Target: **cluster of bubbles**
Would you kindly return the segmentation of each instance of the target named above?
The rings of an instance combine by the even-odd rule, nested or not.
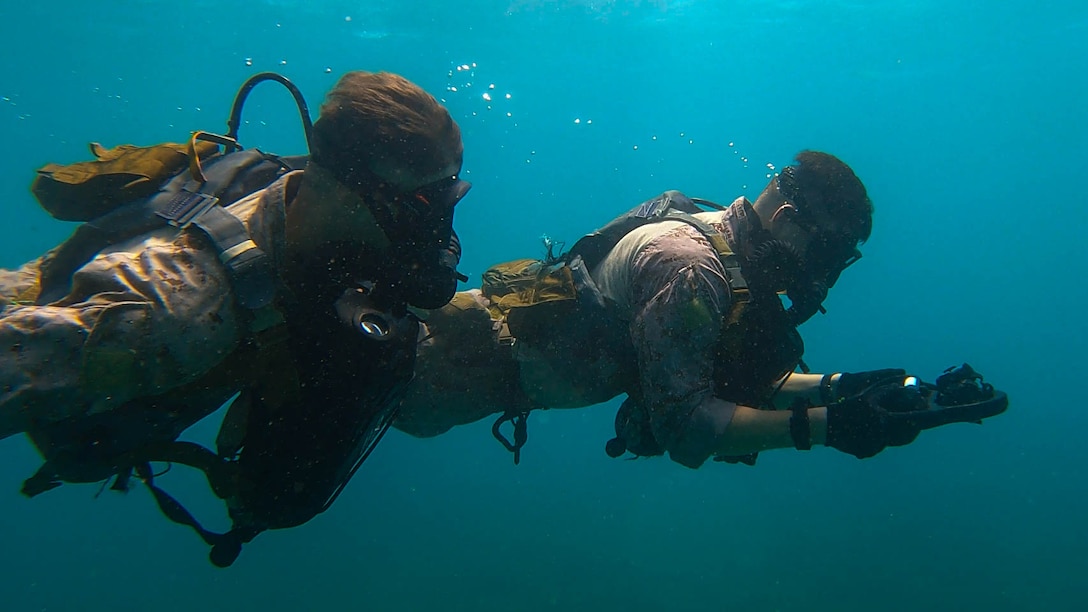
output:
[[[496,114],[504,120],[509,120],[512,127],[517,128],[518,124],[508,103],[515,97],[509,92],[500,90],[494,82],[479,80],[477,72],[479,65],[475,62],[456,63],[448,69],[445,95],[439,100],[450,107],[451,112],[463,112],[466,118],[474,118],[486,114]],[[536,151],[530,151],[529,156],[535,155]],[[457,105],[451,105],[450,101],[456,101]],[[531,159],[527,156],[526,163],[530,163]]]
[[[476,117],[484,113],[497,112],[507,118],[514,118],[509,106],[502,106],[513,97],[511,93],[499,91],[495,83],[478,78],[479,65],[475,62],[454,63],[447,71],[445,93],[441,100],[445,105],[455,101],[467,117]],[[740,162],[744,171],[749,169],[749,158],[741,154],[734,141],[729,141],[728,146],[732,153]],[[580,129],[586,129],[594,125],[594,118],[575,116],[569,121]],[[684,131],[678,131],[677,138],[689,145],[694,145],[696,139]],[[768,161],[765,165],[767,171],[766,178],[770,180],[776,173],[776,166]],[[649,144],[659,141],[659,135],[652,133],[649,137]],[[536,150],[531,150],[524,161],[531,164],[531,157],[536,155]],[[637,153],[640,149],[640,143],[631,144],[631,150]],[[517,128],[516,120],[512,125]],[[743,185],[744,190],[749,186]]]
[[[745,170],[749,169],[749,157],[741,154],[739,149],[733,141],[729,141],[728,146],[732,153],[740,162]],[[768,162],[763,165],[766,169],[765,178],[769,180],[774,177],[777,176],[778,172],[776,165],[772,162]],[[748,184],[742,185],[742,189],[748,189]]]
[[[479,86],[476,81],[476,71],[478,66],[476,62],[458,64],[449,69],[447,73],[447,83],[446,87],[447,97],[454,95],[475,97],[475,93],[482,88],[479,98],[484,104],[485,111],[492,111],[496,105],[512,99],[512,94],[508,92],[497,92],[495,83],[490,83],[485,86]],[[510,118],[514,117],[512,111],[505,111],[504,115]],[[479,111],[473,109],[470,116],[477,116]],[[444,97],[443,102],[448,101]]]

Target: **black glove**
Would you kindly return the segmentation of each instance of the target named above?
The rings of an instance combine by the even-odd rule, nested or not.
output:
[[[927,409],[926,401],[916,387],[905,387],[900,380],[876,386],[863,393],[827,406],[827,422],[826,445],[862,459],[874,456],[888,446],[901,446],[913,442],[921,429],[906,418],[897,417],[895,413],[907,413]]]
[[[880,369],[853,373],[841,373],[834,392],[832,392],[831,378],[833,374],[826,374],[821,381],[820,388],[821,405],[827,405],[857,396],[880,383],[886,383],[896,380],[901,383],[906,376],[906,371],[902,369]]]

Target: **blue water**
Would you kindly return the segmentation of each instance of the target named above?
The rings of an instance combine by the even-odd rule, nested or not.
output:
[[[571,242],[634,204],[669,188],[720,201],[758,194],[770,173],[806,147],[829,151],[853,165],[877,207],[873,237],[827,301],[828,313],[803,325],[808,361],[818,372],[899,366],[930,379],[945,367],[968,360],[1014,399],[1008,413],[981,426],[955,425],[924,433],[914,444],[862,461],[829,449],[765,452],[755,468],[711,464],[693,472],[666,460],[612,461],[603,454],[616,404],[533,415],[521,465],[516,468],[482,422],[427,441],[391,432],[330,511],[301,528],[261,535],[229,571],[213,569],[194,534],[161,518],[145,489],[94,498],[95,486],[66,486],[30,501],[17,493],[39,460],[22,438],[0,443],[0,609],[11,610],[851,610],[1081,610],[1085,599],[1088,493],[1084,446],[1088,424],[1078,378],[1085,364],[1085,146],[1088,142],[1088,6],[1081,2],[656,1],[508,0],[461,2],[143,1],[81,2],[5,2],[0,9],[0,174],[0,267],[15,267],[55,244],[73,229],[39,211],[27,188],[37,166],[87,158],[86,142],[148,144],[185,139],[192,129],[222,130],[237,85],[258,70],[279,70],[300,85],[314,109],[338,76],[351,68],[401,72],[444,100],[464,132],[466,177],[476,184],[455,221],[466,247],[462,270],[474,276],[497,261],[541,254],[540,234]],[[281,153],[302,153],[303,139],[289,95],[267,84],[257,89],[246,109],[243,144]],[[178,468],[162,481],[215,529],[226,527],[225,516],[196,475]],[[191,434],[206,441],[216,429],[209,421]]]

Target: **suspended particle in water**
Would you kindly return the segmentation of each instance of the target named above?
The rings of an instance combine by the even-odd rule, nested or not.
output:
[[[638,149],[638,145],[634,145],[633,148],[633,150],[637,151]]]
[[[350,22],[352,21],[352,17],[349,15],[350,16],[345,16],[345,20],[346,22]]]
[[[728,143],[729,148],[730,147],[734,147],[734,141],[733,143],[732,141]]]
[[[511,94],[508,93],[504,95],[506,99],[511,99]]]
[[[580,118],[576,118],[574,121],[575,124],[580,124],[581,122]]]
[[[331,67],[326,67],[325,72],[327,74],[331,73],[332,72]]]
[[[246,57],[245,60],[245,65],[248,67],[253,65],[253,61],[252,58],[248,57]]]
[[[482,94],[482,98],[486,101],[491,101],[491,97],[490,94],[485,92],[485,93]]]

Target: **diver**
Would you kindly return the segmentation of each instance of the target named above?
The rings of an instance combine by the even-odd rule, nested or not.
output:
[[[257,75],[238,94],[227,137],[196,133],[189,144],[95,150],[96,162],[43,168],[32,190],[53,216],[87,221],[63,244],[14,271],[0,274],[0,438],[26,432],[46,462],[24,485],[23,493],[34,496],[65,482],[109,482],[123,490],[134,476],[149,485],[165,516],[195,529],[212,547],[212,562],[223,567],[232,563],[243,545],[262,531],[302,524],[329,506],[388,427],[414,365],[419,309],[441,308],[456,292],[460,247],[452,227],[455,206],[471,186],[460,178],[463,148],[459,127],[436,98],[394,73],[347,72],[330,91],[314,124],[294,86],[278,75]],[[310,150],[308,158],[278,158],[235,143],[242,101],[256,82],[280,80],[297,96]],[[214,492],[226,502],[234,527],[226,534],[210,533],[155,482],[152,464],[183,463],[203,469]],[[176,440],[183,430],[230,402],[214,451]],[[134,200],[128,190],[149,186],[144,170],[177,158],[178,173]]]
[[[523,259],[496,266],[484,273],[481,289],[458,293],[451,303],[429,318],[415,376],[393,426],[418,437],[435,436],[454,426],[498,414],[492,433],[514,454],[515,463],[527,438],[526,420],[533,409],[584,407],[626,394],[615,420],[615,436],[605,445],[608,455],[667,456],[686,467],[697,468],[708,459],[752,464],[760,451],[825,445],[863,459],[887,448],[911,443],[922,429],[951,422],[979,420],[1005,410],[1007,399],[961,367],[959,381],[966,391],[952,400],[899,369],[820,374],[808,372],[797,327],[818,312],[841,273],[861,258],[859,247],[871,236],[873,207],[865,187],[849,166],[827,152],[803,151],[751,202],[741,196],[726,208],[670,191],[648,201],[577,242],[561,257],[550,252],[541,260]],[[511,423],[513,441],[501,430]]]

